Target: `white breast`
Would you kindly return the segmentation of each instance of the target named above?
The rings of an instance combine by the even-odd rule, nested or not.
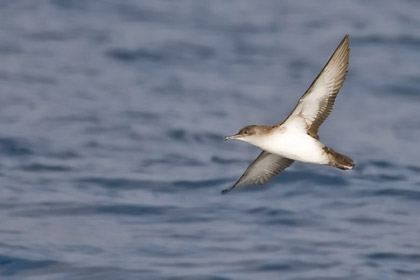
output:
[[[295,160],[311,163],[325,164],[329,161],[322,149],[323,144],[318,141],[307,134],[297,131],[281,130],[266,136],[257,143],[260,148],[268,152],[272,153]]]

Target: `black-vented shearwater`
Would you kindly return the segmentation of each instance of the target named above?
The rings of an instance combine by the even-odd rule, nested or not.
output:
[[[335,99],[344,82],[347,72],[350,51],[349,46],[349,38],[347,34],[341,42],[318,76],[299,100],[297,105],[283,123],[274,126],[252,125],[244,127],[235,135],[226,137],[225,140],[235,139],[247,142],[262,149],[261,153],[248,167],[244,173],[232,187],[223,191],[224,194],[238,187],[249,185],[262,185],[291,165],[295,161],[326,165],[345,170],[353,169],[355,165],[352,159],[336,152],[319,141],[318,131],[319,127],[332,111]]]

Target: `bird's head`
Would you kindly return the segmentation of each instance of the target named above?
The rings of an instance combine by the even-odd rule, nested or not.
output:
[[[234,135],[225,137],[225,140],[230,140],[234,139],[243,141],[252,144],[256,145],[256,144],[260,138],[260,136],[267,133],[268,129],[268,127],[264,126],[254,125],[250,125],[243,128],[237,133]]]

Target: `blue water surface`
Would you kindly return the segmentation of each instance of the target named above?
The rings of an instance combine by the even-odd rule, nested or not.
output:
[[[214,280],[253,279],[352,279],[420,279],[420,3],[416,1],[253,1],[249,0],[215,1],[141,1],[131,0],[85,1],[81,0],[13,1],[0,1],[0,279],[110,279]],[[263,187],[245,187],[225,196],[220,195],[221,190],[230,187],[259,153],[258,149],[246,143],[222,140],[248,124],[275,125],[285,119],[346,33],[351,37],[351,56],[348,76],[330,117],[320,129],[321,140],[334,149],[353,158],[358,166],[352,171],[343,171],[329,167],[296,163]]]

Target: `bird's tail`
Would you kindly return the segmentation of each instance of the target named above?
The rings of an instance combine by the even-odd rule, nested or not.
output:
[[[336,152],[330,148],[326,147],[323,149],[328,153],[330,161],[328,165],[344,170],[350,170],[354,168],[355,168],[355,164],[353,160],[350,158],[342,154]]]

